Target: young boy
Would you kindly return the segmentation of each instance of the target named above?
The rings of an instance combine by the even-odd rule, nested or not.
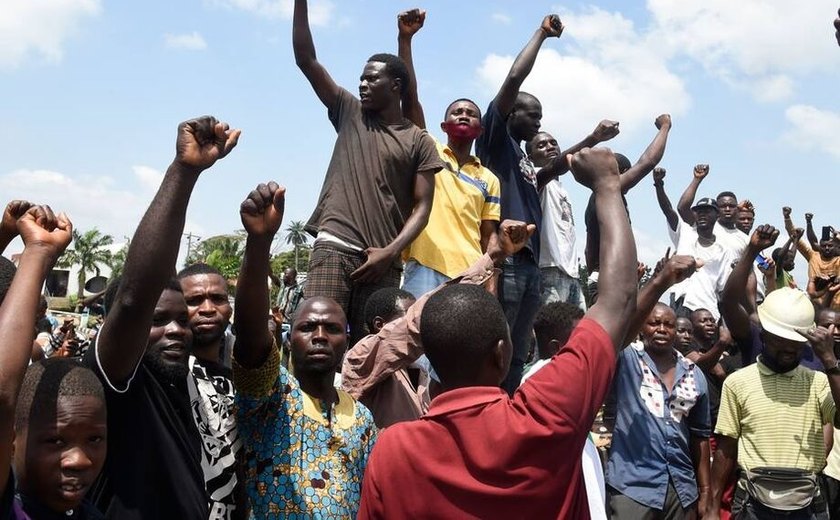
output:
[[[72,225],[64,214],[56,216],[48,206],[32,206],[15,221],[25,246],[18,269],[8,288],[0,288],[5,297],[0,304],[0,394],[0,502],[0,518],[25,519],[53,518],[98,519],[102,516],[82,499],[104,465],[106,453],[106,413],[103,389],[92,372],[69,360],[58,358],[37,363],[27,369],[33,341],[40,290],[49,271],[71,240]],[[11,465],[14,456],[14,472],[1,470]]]

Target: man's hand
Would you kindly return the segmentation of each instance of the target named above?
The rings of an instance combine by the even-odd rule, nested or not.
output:
[[[813,220],[814,214],[812,213],[805,213],[805,218],[806,222],[810,222]]]
[[[798,331],[800,335],[805,336],[816,354],[823,364],[825,368],[830,368],[835,365],[837,359],[834,350],[834,337],[835,325],[833,324],[828,328],[816,326],[804,331]]]
[[[656,185],[664,183],[664,179],[666,176],[666,169],[662,167],[655,167],[652,173],[655,186]]]
[[[17,227],[17,220],[25,214],[27,210],[33,206],[31,202],[20,200],[14,200],[8,203],[2,216],[2,222],[0,222],[0,234],[3,234],[9,237],[13,237],[18,234]]]
[[[782,208],[783,217],[785,220],[790,219],[792,211],[793,210],[789,207],[786,206]]]
[[[280,186],[276,182],[272,181],[267,184],[259,184],[240,205],[240,216],[244,227],[249,236],[273,238],[279,229],[283,219],[285,200],[285,188]]]
[[[803,228],[795,228],[793,237],[795,241],[797,241],[802,238],[803,235],[804,237],[805,231]]]
[[[542,22],[541,27],[542,30],[547,37],[560,37],[565,27],[557,14],[552,14],[545,17]]]
[[[26,249],[35,248],[45,250],[52,260],[56,260],[63,252],[70,243],[72,238],[72,224],[66,215],[62,213],[56,216],[49,206],[32,206],[17,221],[17,230],[23,241]]]
[[[501,223],[497,232],[497,240],[491,240],[488,246],[487,252],[493,260],[496,265],[501,265],[506,258],[515,254],[525,247],[529,239],[536,230],[536,225],[513,220],[506,219]]]
[[[765,263],[763,267],[759,262],[758,267],[759,271],[766,276],[775,276],[776,262],[771,258],[767,258],[766,265]]]
[[[178,128],[178,135],[176,143],[176,157],[174,162],[186,169],[198,173],[209,168],[218,160],[225,157],[236,145],[242,130],[230,130],[228,124],[220,122],[211,116],[204,116],[181,123]]]
[[[599,122],[598,124],[591,134],[593,139],[599,143],[607,141],[615,137],[620,133],[619,126],[619,122],[605,119]]]
[[[616,187],[620,186],[618,166],[613,153],[609,148],[586,148],[573,155],[568,155],[567,160],[574,177],[578,182],[594,191],[598,185],[611,182],[615,183]]]
[[[749,247],[758,252],[768,248],[774,245],[779,235],[779,231],[773,226],[765,224],[757,227],[750,238]]]
[[[725,325],[721,325],[718,330],[718,335],[717,342],[727,347],[734,344],[734,341],[731,334],[729,330]]]
[[[658,277],[670,287],[687,279],[705,264],[702,260],[689,255],[675,255],[663,262]]]
[[[693,175],[695,179],[701,180],[705,178],[709,172],[709,164],[697,164],[694,168]]]
[[[838,9],[838,18],[834,19],[835,34],[839,47],[840,45],[840,9]]]
[[[410,38],[422,28],[424,24],[426,15],[426,10],[414,9],[402,12],[398,16],[398,26],[399,36]]]
[[[371,247],[364,251],[367,257],[366,262],[352,273],[349,278],[355,282],[368,284],[378,282],[384,276],[395,260],[396,256],[386,249],[382,248],[375,248]]]
[[[671,116],[668,114],[661,114],[656,118],[655,123],[656,128],[659,130],[663,128],[670,129],[672,125]]]

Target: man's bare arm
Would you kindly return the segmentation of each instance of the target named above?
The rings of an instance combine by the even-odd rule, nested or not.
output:
[[[398,15],[398,56],[403,59],[408,70],[408,82],[402,98],[402,111],[404,116],[420,128],[426,129],[425,117],[419,98],[416,74],[413,62],[412,43],[413,36],[422,28],[425,21],[426,11],[418,9],[403,12]]]
[[[14,200],[9,202],[4,211],[0,223],[0,254],[2,254],[11,241],[18,235],[17,227],[17,220],[25,214],[27,210],[33,206],[33,203],[23,200]]]
[[[657,134],[635,164],[629,169],[621,175],[621,183],[622,193],[626,194],[631,189],[635,186],[662,160],[667,142],[667,140],[672,124],[670,114],[660,114],[655,121],[655,125],[658,130]]]
[[[673,208],[672,204],[665,191],[664,186],[664,179],[666,175],[666,169],[659,167],[653,169],[654,185],[658,203],[661,210],[666,218],[669,227],[672,231],[676,231],[679,224],[679,216]]]
[[[113,306],[105,320],[97,342],[96,352],[101,368],[111,384],[126,382],[131,377],[146,348],[155,306],[168,280],[173,276],[189,199],[200,174],[230,152],[237,143],[241,131],[229,129],[228,125],[208,115],[179,124],[176,146],[176,157],[169,167],[155,196],[140,222],[129,247],[122,278]]]
[[[809,244],[813,250],[819,250],[819,239],[816,234],[813,225],[813,213],[805,213],[806,227],[806,233],[807,239]]]
[[[692,179],[684,192],[678,202],[677,210],[680,216],[688,225],[693,226],[695,222],[694,214],[691,210],[698,189],[700,184],[709,172],[709,164],[699,164],[695,166]]]
[[[72,225],[63,213],[56,217],[48,206],[30,206],[24,214],[15,219],[16,229],[20,231],[24,244],[24,248],[17,271],[0,307],[0,393],[0,469],[0,489],[5,489],[8,480],[13,450],[15,413],[21,385],[31,356],[37,312],[42,286],[53,265],[70,242],[72,234]]]
[[[698,518],[701,518],[708,510],[711,494],[710,442],[708,438],[703,438],[691,436],[690,441],[690,448],[693,465],[695,469],[695,473],[699,496],[697,505],[698,509]]]
[[[575,154],[585,148],[590,148],[596,146],[600,143],[610,140],[619,134],[619,122],[610,120],[602,120],[590,134],[586,136],[583,140],[572,146],[556,156],[544,167],[537,173],[538,189],[541,190],[547,183],[561,175],[565,174],[569,169],[569,164],[566,156]]]
[[[736,466],[737,456],[737,439],[719,434],[716,438],[716,449],[711,470],[711,481],[712,491],[706,516],[703,518],[718,519],[721,503],[723,493],[728,486],[730,478]]]
[[[557,15],[548,15],[543,20],[540,27],[515,59],[503,83],[494,100],[495,107],[503,116],[507,116],[512,110],[522,84],[533,68],[538,52],[547,37],[561,37],[564,27]]]
[[[616,349],[621,348],[632,317],[636,310],[637,282],[637,261],[635,241],[626,211],[622,200],[617,163],[613,154],[609,149],[587,149],[569,157],[571,170],[576,180],[594,191],[598,222],[601,230],[599,293],[597,302],[586,314],[587,318],[597,321],[609,335]]]
[[[338,97],[339,88],[325,68],[318,62],[308,19],[308,8],[306,0],[295,0],[293,18],[293,48],[296,64],[304,74],[322,103],[329,109],[333,107]]]
[[[259,184],[240,205],[240,216],[247,234],[245,250],[242,266],[238,280],[235,302],[235,320],[237,331],[234,347],[234,358],[243,368],[255,368],[261,366],[267,358],[274,341],[265,321],[269,313],[269,292],[267,281],[270,270],[270,255],[271,243],[282,222],[285,202],[285,189],[272,182],[266,184]]]
[[[416,173],[414,188],[414,208],[402,229],[394,240],[384,248],[369,248],[365,251],[367,256],[366,262],[351,274],[351,279],[360,283],[373,283],[381,279],[403,250],[407,248],[427,225],[431,210],[434,194],[434,172],[430,171]]]

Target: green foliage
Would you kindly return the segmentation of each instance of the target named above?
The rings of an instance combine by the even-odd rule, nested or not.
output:
[[[285,243],[294,245],[294,263],[293,265],[298,272],[300,272],[301,259],[300,254],[303,248],[308,246],[309,236],[305,230],[305,222],[301,221],[291,221],[286,230],[287,234]],[[308,255],[305,264],[308,265]]]
[[[126,238],[126,243],[120,250],[112,254],[110,258],[107,262],[108,267],[111,269],[111,274],[109,280],[119,277],[122,273],[127,256],[127,254],[130,244],[130,239]]]
[[[297,268],[298,273],[306,271],[309,264],[309,260],[311,251],[311,247],[307,245],[302,245],[297,252],[298,257],[296,262],[296,251],[291,251],[281,252],[273,257],[271,261],[271,271],[277,276],[282,278],[282,274],[285,269],[297,265],[302,266],[302,270]]]
[[[105,247],[114,243],[111,235],[103,235],[96,227],[83,233],[74,229],[72,233],[73,239],[73,249],[67,249],[57,263],[60,267],[69,268],[75,265],[79,267],[77,299],[81,300],[84,295],[84,286],[89,272],[94,272],[98,276],[102,265],[108,266],[112,256],[110,252]]]
[[[238,277],[244,252],[244,237],[238,233],[230,235],[221,235],[209,238],[199,243],[186,259],[185,265],[190,265],[199,262],[203,262],[218,269],[226,279],[234,279]]]

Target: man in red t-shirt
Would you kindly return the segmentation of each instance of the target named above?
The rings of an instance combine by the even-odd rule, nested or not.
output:
[[[507,373],[511,358],[511,340],[499,301],[478,286],[452,285],[429,297],[420,319],[420,336],[427,355],[440,377],[444,392],[432,402],[429,412],[418,420],[397,424],[382,432],[369,460],[364,479],[359,518],[589,518],[581,467],[581,452],[590,427],[608,389],[615,367],[615,352],[622,344],[636,301],[636,248],[622,199],[618,171],[613,154],[607,149],[586,149],[570,158],[571,169],[577,181],[594,191],[600,228],[601,296],[574,331],[566,346],[541,370],[518,389],[510,399],[498,386]],[[493,258],[498,266],[504,258]]]

